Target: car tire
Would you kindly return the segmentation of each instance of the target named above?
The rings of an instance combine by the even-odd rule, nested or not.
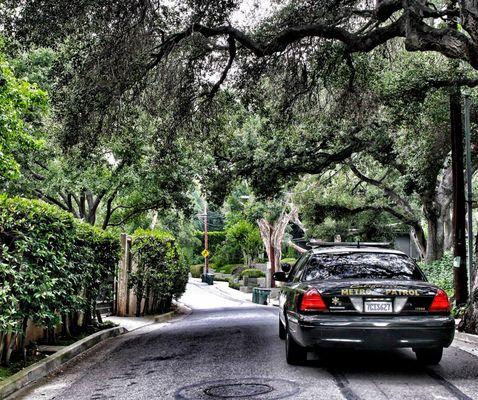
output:
[[[414,349],[417,359],[421,364],[430,365],[435,365],[439,364],[442,358],[443,352],[443,347],[433,348]]]
[[[279,337],[281,340],[285,340],[286,338],[286,331],[285,327],[279,317]]]
[[[303,347],[298,344],[293,338],[289,331],[287,329],[285,343],[286,347],[286,359],[288,364],[293,365],[299,365],[304,364],[307,360],[307,350]]]

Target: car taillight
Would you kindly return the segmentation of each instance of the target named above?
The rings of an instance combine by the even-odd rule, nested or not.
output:
[[[326,311],[327,307],[322,297],[318,291],[314,288],[305,292],[302,296],[301,302],[299,307],[300,311]]]
[[[451,306],[447,295],[443,290],[439,289],[438,290],[429,308],[430,313],[431,312],[450,312]]]

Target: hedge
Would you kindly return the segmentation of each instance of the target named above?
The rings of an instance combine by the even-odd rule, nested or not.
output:
[[[0,329],[0,359],[7,365],[18,338],[20,343],[19,350],[24,351],[24,340],[28,319],[45,329],[54,338],[55,327],[63,320],[63,328],[68,330],[72,322],[72,329],[77,329],[78,312],[84,311],[83,328],[91,321],[97,299],[104,291],[111,290],[108,286],[119,260],[120,241],[110,234],[74,219],[71,215],[41,201],[18,198],[10,198],[5,195],[0,195]]]
[[[204,266],[203,264],[196,264],[190,266],[190,272],[192,277],[195,278],[200,278],[203,272]]]
[[[140,315],[166,312],[170,310],[173,298],[178,298],[184,293],[188,279],[189,269],[181,254],[181,250],[174,237],[167,232],[139,230],[132,237],[132,255],[137,267],[130,275],[130,286],[135,292],[137,299],[136,316]],[[141,303],[144,298],[144,306],[141,310]]]
[[[256,278],[265,277],[265,273],[258,269],[252,268],[250,269],[246,269],[241,272],[240,276],[243,277]]]

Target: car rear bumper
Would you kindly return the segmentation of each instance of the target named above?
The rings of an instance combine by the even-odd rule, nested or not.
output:
[[[295,340],[304,347],[340,347],[363,348],[403,348],[410,347],[415,348],[448,347],[454,339],[455,322],[453,318],[448,316],[395,316],[391,317],[349,316],[301,316],[288,318],[289,328]]]

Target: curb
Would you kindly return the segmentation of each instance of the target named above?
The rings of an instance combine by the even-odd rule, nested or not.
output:
[[[220,292],[236,301],[243,302],[248,302],[252,303],[252,298],[250,299],[245,299],[237,297],[236,297],[232,294],[235,292],[230,292],[227,290],[225,290],[218,285],[212,285],[216,290],[220,291]],[[235,289],[231,289],[229,290],[233,290],[237,291]]]
[[[167,322],[167,321],[171,320],[176,313],[175,311],[171,311],[169,312],[155,316],[154,317],[154,322],[157,323]]]
[[[0,384],[0,399],[3,399],[31,383],[45,376],[73,358],[78,355],[94,346],[103,340],[123,334],[126,330],[122,327],[114,327],[93,334],[76,342],[36,363],[20,371],[8,378]]]
[[[463,333],[465,332],[460,332],[456,330],[455,333],[455,339],[468,343],[478,345],[478,336],[473,334]]]
[[[192,309],[191,309],[184,304],[178,301],[173,302],[175,303],[176,309],[166,313],[154,316],[153,320],[155,321],[152,323],[164,323],[170,321],[173,317],[177,316],[184,315],[186,316],[191,314],[192,313]]]

